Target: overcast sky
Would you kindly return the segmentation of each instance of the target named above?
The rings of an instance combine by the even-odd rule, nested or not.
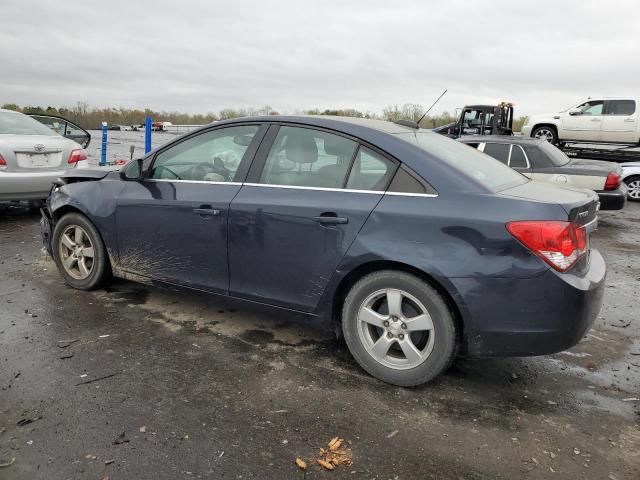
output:
[[[205,113],[227,108],[270,106],[288,114],[301,109],[350,107],[378,113],[388,104],[418,103],[427,106],[446,88],[450,91],[433,111],[452,110],[459,105],[507,100],[515,102],[516,116],[563,109],[589,96],[640,95],[640,5],[636,0],[488,1],[312,1],[308,0],[282,1],[250,0],[221,1],[153,0],[62,1],[0,0],[0,103],[13,102],[23,105],[60,106],[85,101],[96,107],[118,106]]]

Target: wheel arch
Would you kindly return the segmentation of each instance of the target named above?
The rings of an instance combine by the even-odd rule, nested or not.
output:
[[[536,123],[531,129],[530,137],[533,138],[535,130],[542,127],[548,127],[554,130],[556,137],[556,141],[560,141],[559,135],[559,131],[558,126],[552,123],[548,122],[539,122],[541,123]]]
[[[107,267],[111,273],[113,271],[113,266],[116,265],[115,260],[113,257],[113,253],[106,242],[103,234],[100,229],[92,219],[90,215],[82,209],[72,204],[64,204],[50,213],[54,221],[52,232],[52,235],[58,221],[64,216],[71,213],[76,213],[81,215],[86,218],[86,220],[92,224],[96,230],[105,248],[106,252]]]
[[[453,315],[456,325],[458,337],[457,341],[459,346],[463,345],[462,341],[465,332],[464,325],[465,311],[463,305],[454,298],[458,294],[450,290],[454,287],[447,288],[432,275],[411,265],[399,261],[383,260],[373,260],[357,266],[342,278],[333,293],[330,316],[331,326],[338,337],[342,339],[342,330],[341,326],[342,316],[342,306],[347,295],[353,285],[366,275],[383,270],[394,270],[411,274],[423,280],[438,292],[442,297]]]

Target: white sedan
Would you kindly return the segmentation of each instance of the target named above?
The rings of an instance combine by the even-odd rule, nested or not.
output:
[[[0,201],[32,201],[43,200],[48,196],[52,183],[68,168],[88,168],[87,153],[78,143],[61,136],[50,128],[24,114],[8,110],[0,109]]]
[[[629,162],[620,164],[623,172],[622,177],[628,188],[628,199],[635,201],[640,201],[640,162]]]

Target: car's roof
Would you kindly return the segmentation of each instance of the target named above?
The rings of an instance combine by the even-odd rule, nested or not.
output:
[[[461,136],[458,140],[464,143],[500,143],[525,144],[535,145],[540,143],[545,140],[535,138],[527,137],[520,135],[467,135],[465,136]]]
[[[386,121],[366,118],[318,115],[268,115],[266,116],[261,116],[239,117],[228,121],[216,122],[216,126],[221,123],[252,122],[279,122],[304,124],[347,131],[353,128],[371,130],[391,134],[415,132],[416,129]]]

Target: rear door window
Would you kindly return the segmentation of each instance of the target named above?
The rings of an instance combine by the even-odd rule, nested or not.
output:
[[[279,130],[266,160],[260,179],[260,183],[275,185],[326,188],[344,188],[345,181],[358,144],[347,138],[319,130],[298,127],[282,126]],[[369,156],[366,160],[365,169],[363,175],[354,180],[355,183],[371,179],[381,172],[381,167],[374,157]]]
[[[525,154],[523,149],[518,145],[511,145],[511,153],[509,161],[509,166],[513,168],[528,168],[528,162]]]
[[[510,144],[492,143],[486,143],[484,148],[484,152],[504,164],[507,165],[509,161]]]
[[[636,111],[636,102],[633,100],[610,100],[606,101],[605,108],[605,115],[609,115],[628,116],[633,115]]]
[[[366,147],[360,147],[350,172],[347,184],[347,189],[384,191],[395,172],[396,164],[388,159]]]

